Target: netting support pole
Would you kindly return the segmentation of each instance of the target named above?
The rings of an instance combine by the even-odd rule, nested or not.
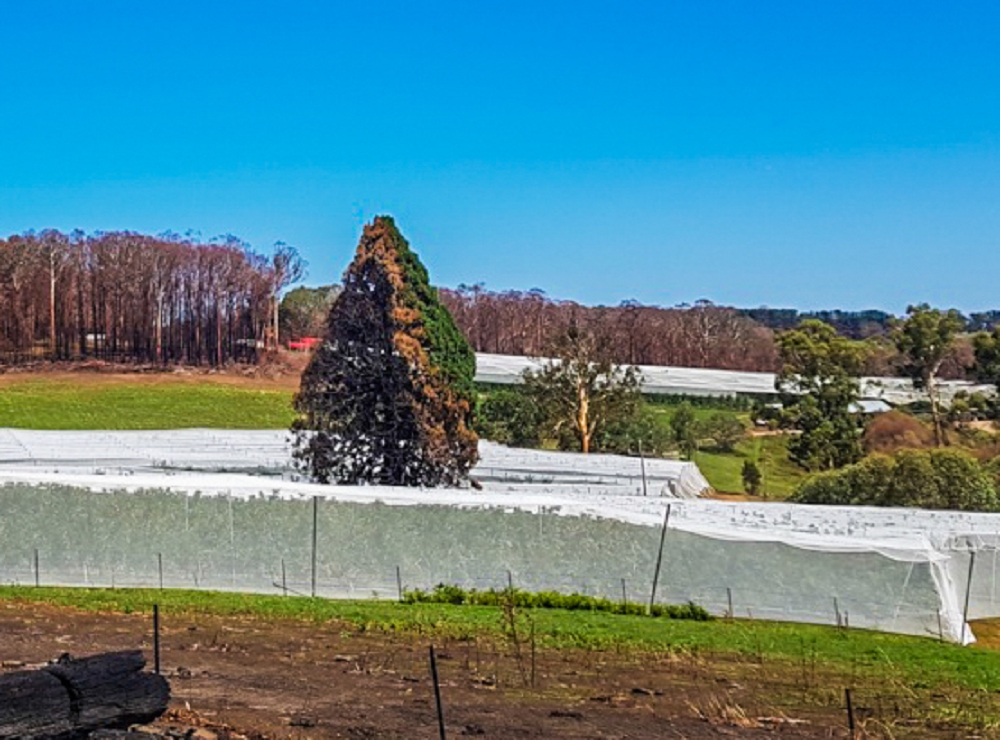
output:
[[[964,645],[965,639],[965,632],[968,627],[968,621],[970,602],[972,583],[976,555],[975,551],[970,551],[970,558],[963,612],[961,640]]]
[[[432,644],[429,649],[430,664],[435,697],[436,710],[437,716],[440,740],[446,740],[446,734],[445,725],[438,673],[435,652]]]
[[[312,537],[311,560],[311,596],[315,599],[317,590],[317,554],[318,532],[318,508],[319,496],[313,496],[312,519]]]
[[[665,511],[665,516],[660,539],[659,546],[651,592],[649,608],[650,616],[652,613],[661,569],[665,539],[671,511],[671,504],[667,504]]]
[[[638,440],[638,447],[640,460],[642,483],[643,496],[647,496],[647,485],[644,458],[641,439]]]

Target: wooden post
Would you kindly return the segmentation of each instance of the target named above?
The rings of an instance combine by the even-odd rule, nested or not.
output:
[[[446,740],[446,735],[444,718],[440,690],[439,679],[434,648],[432,644],[429,649],[432,678],[434,687],[436,707],[439,730],[440,740]]]
[[[399,601],[401,604],[404,600],[403,588],[401,577],[401,571],[400,566],[396,565],[396,577],[398,596]]]
[[[286,568],[285,561],[282,557],[281,562],[281,585],[283,594],[286,598],[288,594],[287,582],[286,577]]]
[[[313,496],[312,519],[312,540],[311,563],[311,597],[316,598],[317,580],[317,554],[318,532],[318,506],[319,496]]]
[[[835,615],[836,625],[839,629],[842,625],[841,616],[837,597],[834,597],[833,600]]]
[[[976,553],[973,550],[970,554],[970,560],[967,581],[967,587],[965,596],[960,640],[961,644],[965,644],[965,632],[967,628],[970,600]]]
[[[639,439],[638,445],[640,460],[642,482],[642,486],[643,496],[647,496],[647,485],[644,461],[644,458],[641,439]]]
[[[508,569],[507,572],[508,590],[512,598],[513,596],[514,588],[512,574],[511,570]]]
[[[845,688],[846,709],[847,709],[849,731],[852,739],[855,737],[855,721],[850,689]]]
[[[153,621],[154,643],[154,673],[159,676],[160,673],[160,628],[159,609],[158,604],[153,604]]]
[[[732,591],[731,587],[726,587],[727,595],[728,609],[727,616],[730,620],[734,618],[734,611],[733,604]]]
[[[40,580],[39,557],[39,551],[36,547],[34,550],[34,574],[35,586],[38,587],[40,586]]]
[[[665,511],[665,516],[660,539],[659,546],[650,598],[649,611],[651,616],[655,600],[656,594],[662,562],[664,544],[671,511],[671,504],[667,504]]]
[[[626,579],[622,578],[621,580],[622,596],[623,612],[627,614],[628,606],[628,602],[626,586]]]

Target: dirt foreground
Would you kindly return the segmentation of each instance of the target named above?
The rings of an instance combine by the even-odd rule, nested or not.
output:
[[[172,712],[162,721],[202,727],[221,737],[278,738],[434,738],[438,736],[433,686],[429,673],[428,640],[415,636],[355,633],[337,625],[263,621],[254,619],[163,615],[162,664],[173,688]],[[535,656],[533,689],[529,656],[520,661],[491,643],[439,642],[437,652],[448,736],[495,738],[663,738],[768,737],[780,732],[795,737],[846,737],[842,711],[833,707],[790,716],[761,702],[763,686],[734,681],[694,661],[667,656],[541,651]],[[0,603],[0,659],[4,670],[16,670],[69,653],[77,656],[141,646],[152,657],[149,615],[96,614],[49,605]]]

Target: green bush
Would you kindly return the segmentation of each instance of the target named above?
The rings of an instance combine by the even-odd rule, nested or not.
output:
[[[813,476],[802,483],[790,500],[800,503],[838,505],[865,505],[915,507],[969,511],[1000,511],[997,488],[1000,483],[1000,463],[981,464],[967,453],[953,449],[929,450],[902,450],[893,457],[875,455],[846,468]]]
[[[630,455],[638,455],[640,442],[643,454],[650,456],[662,456],[672,448],[672,439],[670,431],[659,421],[657,415],[643,402],[632,416],[611,421],[603,428],[595,442],[595,447],[602,452]]]
[[[429,592],[418,589],[404,590],[403,603],[438,603],[455,605],[502,606],[510,603],[519,608],[555,609],[605,612],[616,614],[645,615],[647,611],[645,604],[620,602],[601,597],[589,596],[577,593],[565,594],[553,591],[530,592],[517,589],[489,590],[465,589],[455,585],[438,584]],[[691,602],[681,605],[653,605],[651,613],[654,617],[700,621],[709,621],[713,617],[703,608]]]
[[[543,419],[539,406],[526,391],[518,387],[500,387],[480,396],[474,420],[474,430],[482,437],[503,444],[518,447],[538,447],[540,443],[540,435]]]
[[[734,413],[726,411],[719,411],[712,414],[707,418],[696,424],[697,435],[702,439],[710,439],[717,450],[724,452],[731,452],[744,437],[746,433],[745,427]]]

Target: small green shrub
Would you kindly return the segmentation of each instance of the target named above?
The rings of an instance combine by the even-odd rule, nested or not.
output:
[[[615,614],[644,615],[647,611],[645,605],[637,603],[624,603],[601,597],[590,596],[577,593],[565,594],[553,591],[530,592],[518,589],[486,590],[464,589],[456,585],[437,584],[430,592],[419,589],[404,589],[403,600],[407,604],[426,603],[501,607],[509,603],[518,608],[554,609],[605,612]],[[708,621],[714,618],[703,608],[691,602],[681,605],[654,605],[651,612],[654,617],[700,621]]]

